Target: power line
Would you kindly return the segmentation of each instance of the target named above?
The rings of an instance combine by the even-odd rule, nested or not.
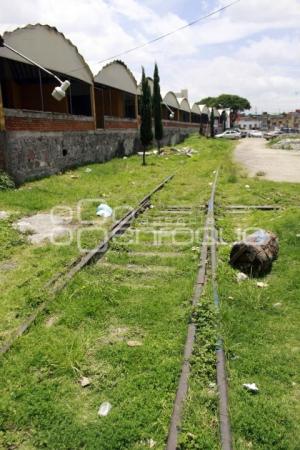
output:
[[[174,30],[159,36],[155,38],[137,46],[115,55],[104,59],[97,62],[94,64],[100,64],[125,55],[145,47],[163,39],[172,35],[182,30],[192,26],[210,17],[226,10],[232,6],[240,2],[242,0],[236,0],[218,9],[211,12],[204,16],[202,16]],[[75,69],[71,71],[74,72],[80,69]]]
[[[127,54],[142,48],[163,39],[180,31],[187,28],[192,26],[199,22],[204,20],[214,15],[227,9],[235,4],[239,3],[242,0],[236,0],[204,16],[198,18],[190,22],[189,23],[174,30],[157,37],[145,43],[139,45],[121,53],[115,55],[109,58],[108,58],[98,61],[98,63],[103,63],[116,58]]]

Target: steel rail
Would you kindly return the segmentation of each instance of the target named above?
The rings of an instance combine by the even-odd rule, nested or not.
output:
[[[228,395],[228,385],[226,369],[226,357],[222,338],[219,333],[216,345],[216,361],[217,383],[219,398],[219,413],[220,435],[221,446],[222,450],[232,450],[232,437],[230,421]],[[211,219],[210,234],[211,241],[210,248],[212,284],[214,301],[220,320],[220,301],[218,292],[217,273],[217,234],[215,225],[214,206],[213,202],[210,206],[210,215]]]
[[[150,191],[138,204],[135,208],[127,213],[118,221],[112,226],[106,238],[102,240],[96,248],[92,250],[82,257],[77,258],[72,264],[68,266],[66,273],[60,274],[55,277],[46,284],[44,288],[52,288],[50,298],[38,305],[34,312],[18,327],[13,336],[0,347],[0,355],[2,355],[9,351],[15,341],[25,333],[35,321],[37,317],[49,304],[54,298],[56,294],[65,288],[71,278],[87,265],[100,259],[106,252],[108,250],[110,241],[112,241],[115,236],[123,234],[137,216],[143,213],[150,205],[151,197],[165,186],[174,176],[174,173],[164,179],[160,184]]]
[[[190,361],[193,351],[196,334],[196,325],[192,321],[192,317],[190,317],[184,351],[183,360],[180,377],[175,399],[168,433],[168,437],[166,446],[166,450],[177,450],[177,445],[178,437],[180,430],[184,402],[186,398],[188,389],[188,384],[190,373]],[[217,170],[212,188],[210,198],[208,203],[208,207],[205,224],[203,240],[202,241],[200,256],[200,265],[196,279],[192,301],[193,307],[197,306],[201,297],[206,280],[206,276],[208,261],[208,250],[213,211],[216,188],[218,176],[218,172]]]

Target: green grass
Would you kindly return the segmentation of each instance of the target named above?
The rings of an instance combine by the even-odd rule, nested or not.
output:
[[[220,223],[225,230],[224,237],[231,240],[234,227],[260,227],[272,230],[278,234],[280,241],[280,255],[271,272],[264,280],[269,286],[263,289],[257,288],[255,279],[238,284],[235,280],[235,272],[228,266],[229,248],[224,246],[220,252],[221,261],[219,266],[220,288],[222,299],[222,309],[223,329],[229,360],[230,390],[230,404],[236,449],[254,448],[262,450],[268,448],[284,450],[297,450],[300,446],[299,409],[299,319],[299,286],[297,280],[300,267],[299,258],[299,240],[296,236],[300,217],[300,211],[291,207],[281,213],[249,213],[240,218],[223,217]],[[255,382],[260,390],[258,395],[251,395],[242,388],[242,383]]]
[[[117,159],[101,165],[89,165],[93,171],[87,174],[84,168],[24,185],[20,190],[0,192],[0,209],[12,211],[11,219],[0,222],[1,264],[9,265],[1,275],[0,329],[2,342],[30,314],[38,303],[50,297],[50,292],[43,286],[56,273],[63,270],[79,253],[75,242],[67,247],[29,245],[11,226],[16,218],[64,205],[74,208],[82,198],[101,198],[114,207],[126,204],[132,206],[166,176],[176,171],[176,177],[154,197],[154,207],[138,219],[132,230],[116,240],[104,259],[80,272],[54,300],[33,326],[0,361],[0,448],[116,450],[149,448],[149,439],[155,441],[155,450],[164,448],[180,370],[188,320],[191,313],[190,301],[198,265],[198,253],[182,233],[178,234],[179,243],[175,246],[170,235],[164,235],[160,246],[153,245],[153,231],[145,231],[145,224],[160,220],[160,209],[167,205],[202,205],[208,200],[215,169],[220,165],[221,169],[217,193],[217,221],[223,241],[232,242],[236,237],[236,229],[261,226],[279,233],[280,256],[267,280],[269,288],[259,290],[252,279],[237,285],[234,270],[228,266],[229,245],[220,245],[219,284],[222,307],[222,332],[228,357],[230,403],[235,449],[296,450],[299,446],[299,381],[296,377],[298,366],[299,288],[297,283],[299,270],[299,210],[292,207],[299,202],[299,185],[248,178],[231,160],[232,143],[203,139],[193,136],[184,143],[200,151],[192,158],[177,155],[165,157],[150,156],[146,168],[141,167],[141,158]],[[180,449],[219,449],[218,401],[215,383],[214,346],[216,338],[216,315],[209,283],[199,306],[193,313],[198,331],[192,365],[190,385],[180,437]],[[231,204],[264,204],[284,204],[285,210],[278,212],[254,212],[236,215],[230,214],[222,207]],[[175,216],[173,222],[186,223],[194,231],[203,226],[204,213],[193,210],[191,217]],[[256,382],[261,391],[253,397],[241,387],[244,382]],[[98,408],[106,400],[113,405],[108,417],[97,417]],[[93,244],[100,236],[87,230],[83,239],[86,246]],[[95,203],[84,208],[84,220],[93,220]],[[83,389],[79,383],[80,376],[90,377],[91,385]],[[164,257],[163,252],[181,252],[181,258]],[[138,340],[142,346],[128,347],[127,340]],[[140,228],[139,243],[130,242]],[[149,256],[141,254],[146,251],[155,253]]]

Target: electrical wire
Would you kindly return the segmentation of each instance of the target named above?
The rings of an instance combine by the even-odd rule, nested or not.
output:
[[[189,23],[174,30],[157,37],[145,43],[141,44],[137,46],[108,58],[98,61],[99,64],[102,63],[106,62],[110,60],[127,54],[142,48],[156,42],[161,40],[178,32],[182,30],[192,26],[199,22],[204,20],[214,15],[227,9],[235,4],[239,3],[242,0],[236,0],[204,16],[198,18],[190,22]]]
[[[122,52],[114,55],[108,58],[102,59],[94,64],[100,64],[123,56],[140,49],[157,42],[176,33],[194,25],[211,17],[212,16],[224,11],[236,4],[242,0],[236,0],[228,4],[194,20],[176,29],[166,33],[144,43],[132,48]],[[81,69],[81,67],[73,70],[70,72],[74,72]]]

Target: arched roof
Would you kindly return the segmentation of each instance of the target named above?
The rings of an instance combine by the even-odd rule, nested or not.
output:
[[[147,77],[148,83],[150,88],[151,94],[152,96],[153,94],[154,86],[154,82],[152,78],[151,77]],[[142,94],[142,80],[138,86],[137,90],[137,94],[140,95]]]
[[[201,113],[199,106],[197,103],[194,103],[191,109],[191,111],[192,113],[200,115]]]
[[[94,78],[95,82],[121,90],[136,95],[137,93],[137,83],[132,73],[125,64],[121,61],[115,60],[102,68]]]
[[[181,101],[180,105],[180,109],[189,113],[191,112],[191,110],[188,100],[185,98],[184,97]]]
[[[198,104],[201,114],[207,114],[207,115],[209,114],[209,110],[207,106],[202,104]]]
[[[179,109],[180,109],[180,106],[177,99],[176,95],[171,91],[170,91],[164,96],[163,101],[164,104],[165,102],[168,106],[173,107]]]
[[[50,70],[63,73],[91,84],[93,83],[93,75],[89,67],[75,45],[54,27],[48,25],[37,24],[15,29],[10,32],[5,32],[3,36],[4,40],[7,44],[44,67]],[[0,47],[0,57],[3,57],[24,63],[29,62],[6,48]]]

